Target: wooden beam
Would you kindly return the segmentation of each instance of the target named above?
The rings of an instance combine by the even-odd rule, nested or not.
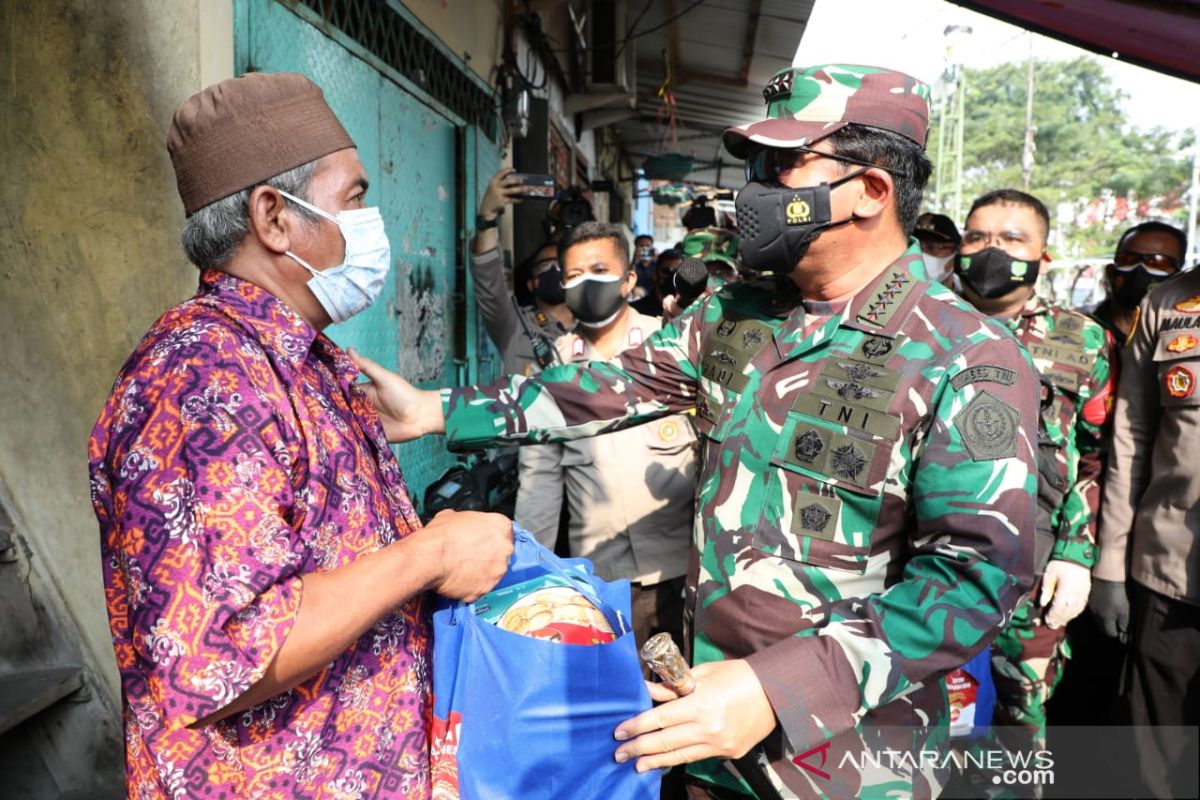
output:
[[[762,0],[751,0],[745,40],[743,47],[743,61],[740,76],[741,86],[747,86],[756,40],[756,36],[762,7]]]
[[[675,82],[679,82],[678,76],[681,66],[680,23],[678,17],[678,0],[667,0],[667,13],[670,20],[667,27],[667,42],[669,71],[676,75]]]

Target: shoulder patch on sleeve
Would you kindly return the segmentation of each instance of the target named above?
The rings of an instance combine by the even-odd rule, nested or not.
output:
[[[957,417],[954,424],[973,460],[977,461],[994,460],[1014,457],[1016,452],[1019,412],[987,391],[981,391],[967,405]]]
[[[967,384],[982,382],[988,382],[1006,385],[1014,385],[1016,378],[1016,371],[992,364],[979,364],[968,367],[950,379],[951,384],[956,391],[960,391]]]

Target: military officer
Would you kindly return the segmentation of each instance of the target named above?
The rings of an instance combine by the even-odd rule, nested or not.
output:
[[[930,167],[925,151],[929,87],[900,72],[854,65],[781,69],[766,86],[767,119],[725,132],[725,146],[747,162],[749,181],[736,198],[742,256],[751,268],[775,275],[724,287],[612,362],[562,366],[494,386],[421,393],[378,365],[361,361],[389,436],[397,441],[444,429],[454,447],[476,447],[489,442],[569,439],[612,430],[694,408],[704,439],[693,556],[688,578],[696,691],[682,699],[658,685],[651,692],[663,704],[618,726],[616,758],[646,770],[686,762],[696,798],[751,795],[744,755],[756,758],[781,796],[851,796],[877,790],[932,797],[946,777],[943,760],[886,759],[863,771],[843,757],[864,748],[864,737],[894,753],[944,745],[949,713],[940,677],[985,647],[1032,585],[1037,378],[1029,358],[1008,332],[927,279],[913,230]],[[720,765],[738,758],[741,779]]]
[[[1099,535],[1099,554],[1089,606],[1108,635],[1129,640],[1131,718],[1140,729],[1139,760],[1146,783],[1156,797],[1184,796],[1195,791],[1195,761],[1176,738],[1181,727],[1200,725],[1200,583],[1197,543],[1200,539],[1200,472],[1195,468],[1200,435],[1200,272],[1192,269],[1152,289],[1138,308],[1123,357]]]
[[[1045,304],[1035,293],[1036,280],[1049,259],[1046,250],[1050,216],[1039,199],[1017,190],[1001,189],[976,198],[968,216],[956,268],[964,298],[991,317],[1004,323],[1029,350],[1042,382],[1041,424],[1039,431],[1039,484],[1035,571],[1042,580],[993,644],[992,661],[997,694],[996,723],[1026,728],[1036,746],[1044,747],[1046,702],[1056,686],[1069,653],[1065,625],[1087,606],[1091,568],[1096,561],[1095,531],[1103,463],[1103,441],[1113,399],[1114,385],[1110,367],[1110,337],[1098,323],[1075,311]]]

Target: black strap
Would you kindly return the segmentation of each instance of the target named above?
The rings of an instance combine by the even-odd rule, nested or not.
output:
[[[528,326],[521,309],[515,297],[510,297],[520,323],[532,346],[535,360],[538,364],[540,369],[546,369],[561,361],[555,348],[540,333],[534,334]]]

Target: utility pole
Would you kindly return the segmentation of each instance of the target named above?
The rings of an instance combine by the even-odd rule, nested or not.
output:
[[[1023,191],[1028,193],[1034,164],[1035,138],[1036,128],[1033,124],[1034,78],[1033,35],[1030,31],[1028,35],[1029,50],[1027,76],[1027,98],[1025,120],[1024,144],[1021,158],[1022,170]]]
[[[946,95],[952,91],[948,70],[944,67],[938,93],[937,117],[938,123],[938,138],[935,159],[933,197],[931,207],[938,212],[944,212],[943,178],[946,146],[948,131],[946,110],[947,108]]]
[[[958,68],[959,74],[957,97],[957,103],[955,141],[955,182],[953,214],[953,218],[957,225],[963,222],[962,204],[963,146],[965,119],[965,95],[966,91],[965,68],[960,64]]]
[[[960,55],[964,38],[972,33],[970,26],[950,25],[943,30],[946,38],[945,58],[946,68],[942,91],[939,95],[939,129],[933,207],[940,212],[950,212],[956,223],[961,222],[962,208],[963,142],[965,122],[965,72]],[[952,166],[953,174],[953,202],[948,209],[947,196],[950,192],[947,171]],[[948,118],[946,93],[950,94]]]
[[[1193,128],[1194,140],[1192,158],[1192,169],[1189,193],[1189,208],[1187,232],[1190,255],[1185,261],[1189,264],[1196,265],[1198,249],[1196,239],[1197,209],[1200,198],[1200,123]]]

